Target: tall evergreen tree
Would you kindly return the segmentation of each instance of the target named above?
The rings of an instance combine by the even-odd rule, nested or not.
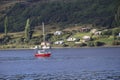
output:
[[[117,27],[120,26],[120,6],[119,6],[117,11],[115,15],[115,22]]]
[[[6,15],[4,23],[4,30],[5,36],[7,36],[8,30],[8,19]]]
[[[30,40],[30,19],[27,19],[27,20],[25,28],[25,40],[28,41]]]
[[[116,5],[115,10],[116,8],[115,17],[115,25],[116,27],[120,26],[120,0],[116,0]]]

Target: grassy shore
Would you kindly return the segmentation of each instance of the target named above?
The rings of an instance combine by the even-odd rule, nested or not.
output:
[[[115,29],[113,28],[114,29],[101,30],[102,34],[100,35],[96,35],[92,33],[90,32],[92,31],[85,32],[81,32],[77,30],[67,31],[67,29],[63,29],[63,34],[61,35],[54,35],[54,32],[58,29],[52,30],[50,28],[51,32],[47,33],[46,34],[46,41],[47,41],[51,42],[51,46],[54,48],[81,48],[98,47],[119,47],[120,45],[120,37],[118,35],[119,30],[120,30],[119,28],[115,28]],[[27,42],[25,42],[25,33],[23,32],[19,32],[9,33],[6,38],[5,33],[0,33],[0,49],[32,49],[37,45],[41,45],[39,44],[43,41],[42,30],[35,30],[37,31],[33,32],[31,39]],[[90,36],[91,39],[88,41],[83,42],[83,37],[85,36]],[[68,41],[66,40],[70,37],[72,37],[77,39],[77,41]],[[55,44],[56,41],[60,41],[61,40],[65,42],[62,44]],[[117,32],[117,35],[115,36],[111,33],[114,33],[116,29]],[[78,42],[77,44],[74,42]],[[73,29],[75,29],[74,27]]]
[[[103,46],[97,46],[91,47],[87,46],[83,47],[54,47],[56,46],[52,47],[51,45],[51,49],[60,49],[65,48],[63,49],[68,48],[120,48],[120,45],[115,46],[117,45],[114,46],[106,45]],[[33,49],[34,50],[35,49],[34,46],[36,45],[29,47],[31,46],[26,46],[26,45],[23,47],[8,47],[8,45],[3,45],[5,46],[1,48],[1,47],[0,45],[0,50],[30,50],[28,49],[32,50]]]

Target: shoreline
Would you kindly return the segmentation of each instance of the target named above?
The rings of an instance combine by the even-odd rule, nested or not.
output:
[[[94,47],[53,47],[53,49],[57,49],[68,48],[120,48],[120,44],[119,46],[106,46]]]
[[[93,47],[52,47],[52,49],[64,49],[67,48],[65,49],[76,48],[120,48],[120,45],[116,46],[105,46]],[[33,48],[34,49],[30,48],[3,48],[5,49],[0,49],[1,50],[36,50]]]

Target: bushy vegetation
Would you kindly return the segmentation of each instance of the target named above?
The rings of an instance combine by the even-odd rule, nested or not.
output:
[[[102,32],[102,35],[112,35],[112,30],[106,30]]]
[[[52,47],[91,47],[106,46],[113,46],[120,45],[120,38],[117,33],[117,35],[110,34],[112,35],[109,34],[99,35],[93,35],[93,40],[85,41],[81,38],[86,35],[91,34],[90,32],[88,33],[87,31],[86,34],[82,32],[72,34],[72,32],[65,32],[61,35],[55,35],[52,33],[50,33],[46,34],[46,41],[49,41],[51,43]],[[40,44],[43,40],[43,36],[40,34],[36,36],[36,34],[37,34],[39,33],[34,33],[34,34],[30,40],[28,41],[30,42],[26,42],[24,35],[25,32],[22,33],[18,35],[20,36],[14,34],[18,34],[16,33],[8,34],[8,36],[4,36],[6,35],[4,33],[3,36],[0,36],[0,43],[1,47],[0,48],[28,48],[28,47],[32,46],[32,47],[36,45],[40,45]],[[75,36],[80,40],[72,41],[67,41],[68,37],[69,37],[73,36],[71,37]],[[109,33],[114,33],[112,32],[117,31],[120,29],[118,28],[112,28],[114,29],[110,29],[106,30],[111,32]],[[55,42],[57,41],[64,41],[63,44],[57,44],[56,46]],[[79,34],[79,38],[78,36]],[[19,43],[19,47],[18,45]],[[103,31],[104,33],[104,30]],[[6,44],[6,47],[5,46]]]
[[[87,44],[88,47],[94,47],[95,46],[94,43],[95,42],[89,41]]]
[[[117,36],[120,32],[120,27],[118,28],[113,29],[113,32],[112,32],[114,36]]]
[[[94,46],[101,46],[105,44],[104,42],[96,41],[94,42]]]
[[[42,32],[40,27],[42,22],[45,22],[45,25],[47,25],[51,27],[46,27],[46,29],[50,29],[51,33],[46,32],[46,35],[45,40],[51,42],[53,46],[62,47],[83,47],[87,46],[90,47],[108,45],[120,45],[120,38],[118,35],[120,32],[120,0],[25,0],[23,1],[17,2],[11,7],[5,8],[2,12],[1,9],[1,5],[0,8],[0,32],[4,32],[4,34],[0,35],[0,45],[2,45],[0,48],[5,48],[5,44],[7,48],[14,48],[18,47],[23,48],[30,47],[30,45],[39,45],[43,40]],[[92,25],[91,28],[95,28],[100,30],[97,31],[102,31],[102,35],[96,35],[92,33],[92,35],[89,31],[87,32],[80,32],[80,30],[71,30],[71,25],[73,29],[74,26],[80,27],[88,24]],[[52,33],[56,30],[62,30],[66,29],[66,27],[70,29],[67,31],[63,31],[64,34],[60,35],[55,35]],[[77,38],[76,42],[78,42],[78,43],[66,41],[68,37],[73,37]],[[63,40],[64,42],[63,44],[59,45],[55,45],[54,42],[59,40]],[[84,43],[83,36],[90,36],[91,40],[89,41],[85,41]],[[0,4],[4,4],[7,2],[1,1],[0,0]],[[17,32],[19,32],[21,31],[23,32],[19,35]],[[9,33],[12,32],[16,32],[16,33],[10,34]],[[13,1],[7,1],[9,2],[7,3],[11,2]],[[112,27],[116,27],[117,28],[112,28]],[[89,27],[89,26],[90,25],[86,26]]]
[[[120,41],[115,40],[115,41],[112,42],[112,45],[120,45]]]
[[[9,36],[2,36],[4,37],[0,38],[0,44],[6,44],[10,41],[11,37]]]
[[[41,22],[44,22],[48,24],[56,24],[56,23],[63,26],[70,24],[87,24],[89,23],[94,25],[95,26],[100,26],[111,27],[114,20],[114,16],[116,12],[117,14],[119,11],[120,10],[116,9],[116,1],[120,1],[118,0],[53,0],[46,0],[48,1],[42,0],[25,0],[24,2],[18,3],[17,3],[12,7],[1,13],[6,14],[0,18],[0,32],[3,32],[4,30],[4,22],[5,16],[8,16],[8,21],[9,19],[8,26],[8,31],[10,32],[23,31],[25,27],[25,23],[28,18],[30,18],[31,22],[31,29],[34,29],[34,27],[40,25]],[[117,22],[118,24],[118,17],[116,23]],[[116,15],[118,16],[118,14]],[[116,24],[115,22],[114,24]]]

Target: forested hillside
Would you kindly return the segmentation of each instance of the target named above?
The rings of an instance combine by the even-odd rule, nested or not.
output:
[[[107,27],[107,28],[119,26],[119,14],[120,11],[118,7],[120,1],[118,0],[25,0],[21,1],[17,0],[6,1],[2,0],[4,1],[0,1],[0,5],[10,4],[11,2],[11,5],[7,5],[2,8],[0,8],[0,32],[3,32],[4,30],[4,22],[6,15],[8,18],[8,31],[10,32],[23,31],[25,27],[26,20],[29,18],[30,18],[31,28],[33,28],[36,26],[41,25],[41,22],[45,22],[47,24],[56,24],[64,26],[66,25],[73,24],[93,24],[94,26],[103,27]],[[115,14],[117,17],[116,21],[115,19]],[[117,12],[118,14],[116,14]]]

